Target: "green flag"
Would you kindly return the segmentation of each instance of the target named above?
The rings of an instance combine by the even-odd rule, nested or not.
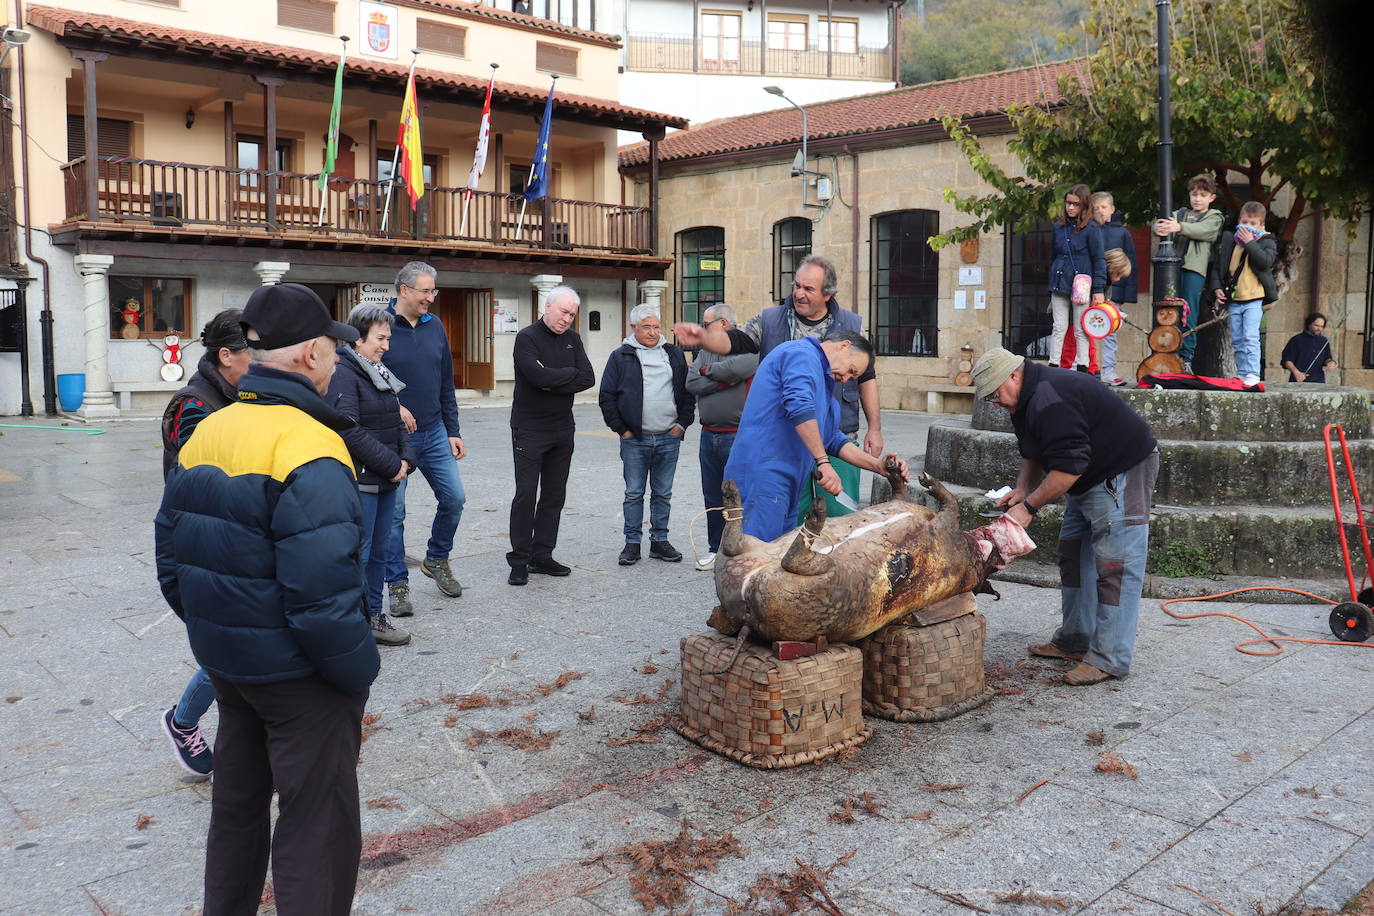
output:
[[[346,43],[338,62],[335,79],[333,99],[323,166],[319,179],[319,187],[321,191],[325,189],[329,178],[334,170],[337,156],[340,129],[341,109],[346,50]]]

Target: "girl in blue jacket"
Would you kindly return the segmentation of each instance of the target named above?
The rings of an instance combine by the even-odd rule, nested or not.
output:
[[[1053,258],[1050,268],[1050,292],[1053,327],[1050,350],[1050,366],[1059,366],[1066,335],[1071,321],[1076,343],[1075,368],[1087,373],[1090,357],[1089,340],[1082,328],[1082,316],[1088,305],[1102,302],[1108,285],[1101,232],[1090,216],[1091,191],[1086,184],[1076,184],[1065,194],[1063,211],[1053,228]],[[1091,278],[1090,302],[1074,305],[1071,301],[1073,280],[1076,274],[1088,274]]]

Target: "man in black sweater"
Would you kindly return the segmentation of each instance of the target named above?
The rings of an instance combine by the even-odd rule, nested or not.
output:
[[[515,386],[511,422],[516,488],[510,515],[509,585],[525,585],[531,572],[567,577],[571,569],[553,559],[574,445],[573,395],[595,385],[595,377],[580,336],[573,327],[581,300],[576,292],[564,285],[549,291],[542,318],[518,333],[514,345]]]
[[[1025,528],[1040,508],[1065,496],[1059,546],[1062,623],[1049,642],[1028,647],[1032,655],[1080,662],[1065,678],[1070,685],[1081,686],[1126,676],[1132,659],[1147,557],[1150,513],[1159,460],[1158,446],[1146,422],[1116,393],[1085,374],[1041,366],[998,347],[983,353],[974,368],[975,396],[1010,411],[1021,457],[1017,484],[996,504],[1008,507],[1007,516]]]

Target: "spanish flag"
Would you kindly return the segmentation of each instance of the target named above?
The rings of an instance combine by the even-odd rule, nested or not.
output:
[[[398,177],[404,182],[409,195],[412,210],[416,209],[418,200],[424,195],[423,160],[420,121],[413,69],[408,79],[398,130],[397,143],[400,152]]]

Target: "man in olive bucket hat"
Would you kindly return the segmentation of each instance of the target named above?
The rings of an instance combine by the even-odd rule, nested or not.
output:
[[[976,397],[1010,412],[1022,460],[1014,489],[997,501],[1011,519],[1026,528],[1039,510],[1063,496],[1065,500],[1059,543],[1062,624],[1048,642],[1029,646],[1031,655],[1079,662],[1066,676],[1067,683],[1078,687],[1126,676],[1133,655],[1148,547],[1150,511],[1159,463],[1157,443],[1145,421],[1117,393],[1086,374],[1043,366],[998,347],[981,354],[973,370]]]

